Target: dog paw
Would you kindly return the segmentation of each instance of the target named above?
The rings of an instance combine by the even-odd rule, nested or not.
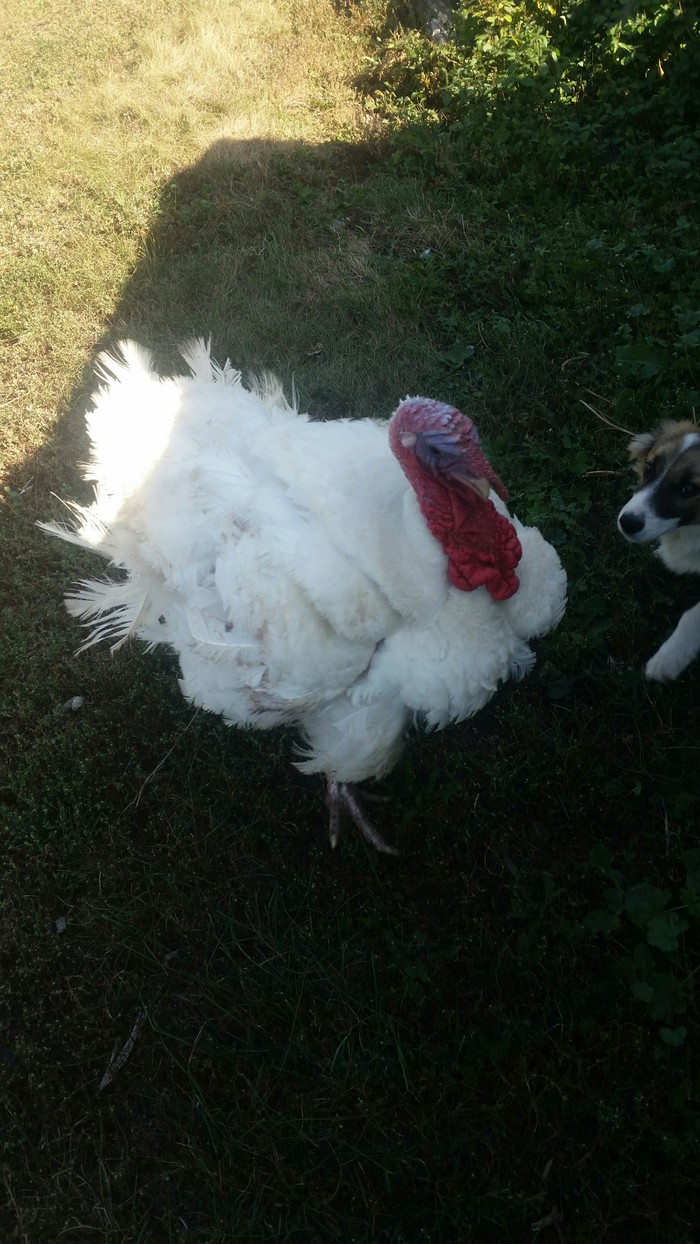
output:
[[[664,683],[675,680],[686,667],[688,662],[679,661],[678,656],[671,651],[664,651],[665,644],[662,646],[647,663],[644,669],[644,674],[647,680]]]

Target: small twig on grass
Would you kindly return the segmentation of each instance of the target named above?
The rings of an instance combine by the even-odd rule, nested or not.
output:
[[[537,1233],[544,1228],[554,1226],[561,1240],[561,1234],[560,1225],[563,1221],[563,1216],[557,1206],[553,1206],[551,1210],[546,1216],[531,1225],[532,1231]]]
[[[197,708],[187,723],[178,733],[172,746],[161,759],[152,771],[146,777],[136,795],[126,807],[127,812],[137,807],[145,789],[153,779],[175,749],[183,735],[187,732],[198,715],[200,710]]]
[[[146,1012],[141,1010],[128,1037],[121,1050],[112,1054],[108,1067],[101,1080],[98,1088],[98,1092],[102,1091],[111,1083],[115,1076],[130,1056],[141,1029],[142,1023]]]
[[[590,396],[592,396],[602,403],[605,406],[611,406],[612,404],[611,399],[602,394],[589,388],[585,390]]]
[[[580,352],[562,361],[560,369],[562,372],[566,371],[571,365],[580,362],[589,357],[588,352]]]
[[[615,423],[609,419],[586,400],[581,398],[580,400],[583,405],[605,424],[614,430],[621,432],[627,435],[633,436],[635,434],[630,430],[625,428]]]

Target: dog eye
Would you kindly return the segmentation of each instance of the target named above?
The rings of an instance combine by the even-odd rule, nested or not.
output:
[[[680,486],[679,491],[681,497],[686,498],[692,498],[697,496],[700,492],[700,488],[695,483],[688,481]]]

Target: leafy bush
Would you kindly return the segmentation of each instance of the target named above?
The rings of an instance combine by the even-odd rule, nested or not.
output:
[[[419,31],[398,26],[388,38],[381,37],[368,68],[367,83],[377,107],[392,125],[402,127],[418,122],[448,125],[483,146],[507,149],[508,160],[536,155],[542,171],[560,176],[571,162],[579,166],[598,156],[598,175],[610,179],[610,164],[628,166],[651,180],[671,171],[675,180],[693,180],[700,146],[698,124],[700,97],[700,19],[685,12],[675,0],[656,0],[644,5],[618,0],[592,5],[585,0],[496,0],[468,0],[454,10],[454,40],[438,47]]]
[[[692,211],[700,189],[700,18],[673,0],[585,2],[581,0],[466,0],[454,10],[453,39],[439,45],[385,9],[364,80],[370,103],[392,135],[393,160],[427,180],[434,194],[467,214],[472,232],[484,218],[494,240],[476,257],[465,243],[424,262],[421,295],[432,325],[445,324],[443,363],[454,373],[478,377],[482,356],[471,347],[479,339],[505,359],[509,352],[533,361],[540,355],[539,382],[542,403],[560,401],[560,393],[543,391],[542,376],[553,376],[574,343],[591,362],[588,384],[599,392],[611,389],[612,415],[625,426],[639,426],[640,404],[650,406],[646,424],[668,414],[688,417],[700,403],[700,281],[697,276],[700,234]],[[445,306],[446,288],[465,291],[461,316]],[[522,330],[532,336],[534,314],[541,329],[537,353],[522,341]],[[498,320],[517,329],[492,341],[488,326]],[[505,410],[501,393],[493,405]]]

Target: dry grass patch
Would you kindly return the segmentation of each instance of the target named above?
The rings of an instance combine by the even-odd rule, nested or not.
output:
[[[345,20],[324,0],[257,4],[228,0],[215,6],[183,0],[165,4],[79,2],[71,7],[53,0],[38,0],[5,16],[1,94],[5,126],[0,140],[1,198],[0,355],[6,404],[2,453],[5,468],[42,443],[61,400],[77,382],[88,350],[105,330],[125,284],[150,246],[163,183],[218,142],[255,138],[264,161],[275,151],[267,140],[319,143],[332,133],[356,137],[363,131],[362,111],[349,84],[358,50]],[[248,213],[258,212],[253,182],[248,186]]]

